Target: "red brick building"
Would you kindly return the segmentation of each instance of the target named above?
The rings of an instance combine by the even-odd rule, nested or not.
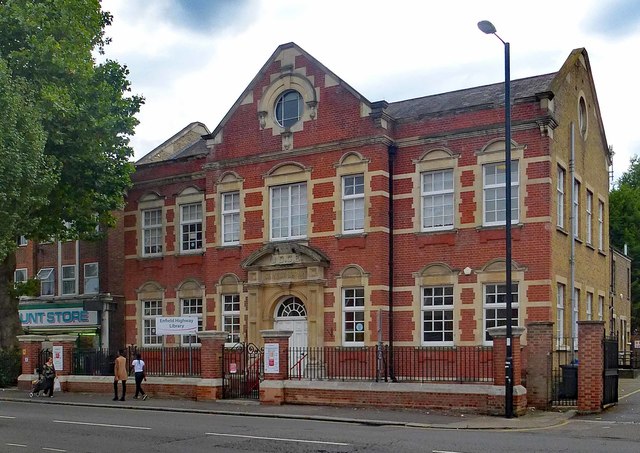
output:
[[[39,243],[20,237],[16,256],[15,283],[36,278],[37,292],[36,296],[21,296],[19,303],[19,312],[24,333],[43,335],[45,339],[50,335],[67,334],[77,337],[77,347],[90,348],[117,348],[124,344],[124,300],[123,293],[124,281],[123,274],[124,266],[122,212],[113,213],[119,221],[116,227],[109,230],[105,239],[96,242],[80,241],[56,241]]]
[[[502,83],[391,103],[370,101],[294,43],[278,47],[213,132],[194,122],[139,160],[124,215],[126,343],[142,346],[187,343],[198,338],[157,336],[156,316],[196,315],[203,330],[227,330],[230,341],[262,342],[261,329],[292,329],[291,346],[359,346],[391,341],[396,345],[474,345],[492,342],[485,329],[505,323],[504,93]],[[577,334],[577,320],[609,320],[604,301],[609,298],[608,182],[611,160],[586,50],[575,49],[558,72],[512,81],[512,152],[513,320],[523,327],[528,321],[554,321],[559,338]]]

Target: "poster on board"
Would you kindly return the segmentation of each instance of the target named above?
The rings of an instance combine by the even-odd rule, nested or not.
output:
[[[279,344],[275,343],[266,343],[264,347],[264,372],[268,374],[275,374],[279,372]]]
[[[61,346],[54,346],[52,347],[53,359],[53,364],[56,371],[62,371],[63,369],[63,347]]]

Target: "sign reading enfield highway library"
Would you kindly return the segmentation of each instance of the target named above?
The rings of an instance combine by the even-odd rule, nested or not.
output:
[[[180,317],[156,317],[156,335],[179,335],[192,333],[196,333],[198,329],[198,316],[184,316]]]

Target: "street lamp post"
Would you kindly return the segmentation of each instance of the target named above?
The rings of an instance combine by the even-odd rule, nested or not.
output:
[[[512,250],[511,231],[511,146],[511,107],[510,84],[510,45],[497,34],[495,26],[490,21],[480,21],[477,25],[480,30],[486,34],[493,34],[504,44],[505,62],[505,82],[504,86],[505,98],[505,211],[505,229],[506,251],[505,263],[506,281],[506,349],[505,374],[505,417],[513,418],[513,362],[512,333],[512,261],[511,254]]]

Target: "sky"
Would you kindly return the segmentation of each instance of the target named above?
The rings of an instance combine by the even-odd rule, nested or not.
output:
[[[640,138],[637,109],[640,104],[640,92],[637,88],[640,44],[640,0],[449,0],[445,1],[411,0],[102,0],[102,7],[113,14],[113,24],[105,32],[113,40],[106,50],[106,57],[129,67],[132,92],[145,97],[145,104],[137,116],[140,122],[131,141],[136,161],[190,123],[198,120],[213,130],[279,45],[293,41],[370,101],[384,100],[391,102],[504,81],[504,46],[493,36],[484,34],[476,27],[479,20],[491,20],[500,37],[510,43],[511,78],[516,79],[558,71],[573,49],[584,47],[588,52],[608,143],[614,150],[613,175],[615,180],[627,170],[631,157],[640,154]]]

